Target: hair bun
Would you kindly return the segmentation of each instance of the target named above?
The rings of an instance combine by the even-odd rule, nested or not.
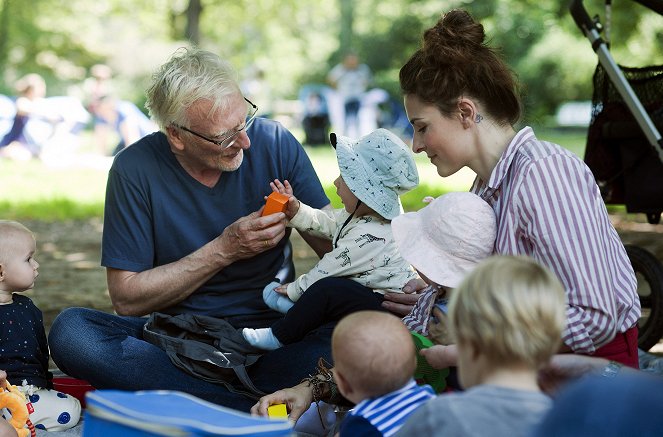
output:
[[[464,10],[456,9],[444,14],[435,25],[424,32],[422,47],[415,52],[401,69],[399,75],[401,90],[404,95],[415,95],[423,102],[435,105],[442,114],[450,116],[457,112],[459,98],[464,96],[474,99],[482,104],[483,116],[489,116],[498,123],[514,125],[519,120],[521,113],[521,104],[514,75],[496,50],[487,45],[483,26]]]
[[[483,25],[475,21],[469,13],[463,10],[457,9],[448,12],[441,17],[435,26],[424,32],[423,52],[440,52],[447,53],[450,57],[454,52],[458,55],[464,57],[482,47],[484,42],[485,36]]]

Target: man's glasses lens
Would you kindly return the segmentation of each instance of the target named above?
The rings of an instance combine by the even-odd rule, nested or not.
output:
[[[219,144],[222,149],[228,148],[233,145],[236,141],[238,137],[241,132],[246,130],[252,125],[255,120],[258,107],[248,99],[244,98],[249,105],[248,118],[243,127],[232,133],[226,138],[220,140],[221,144]]]
[[[179,124],[172,124],[175,126],[200,138],[219,146],[221,149],[225,149],[233,145],[241,132],[247,130],[252,125],[255,120],[258,108],[258,107],[249,100],[245,98],[244,99],[249,106],[247,111],[248,117],[243,127],[229,134],[225,137],[219,140],[214,140]]]

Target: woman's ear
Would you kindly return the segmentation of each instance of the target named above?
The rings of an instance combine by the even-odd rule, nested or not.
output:
[[[465,128],[469,128],[475,123],[480,121],[479,117],[481,117],[478,113],[478,111],[473,101],[469,99],[465,98],[461,98],[458,103],[458,107],[460,114],[461,122]]]

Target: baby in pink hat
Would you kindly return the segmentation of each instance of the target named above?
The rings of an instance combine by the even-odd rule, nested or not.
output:
[[[397,246],[403,258],[413,266],[428,286],[423,292],[410,314],[404,317],[403,321],[409,329],[432,339],[434,343],[445,345],[450,343],[446,329],[446,304],[449,292],[458,285],[467,274],[482,261],[493,254],[496,232],[496,218],[492,207],[473,192],[451,192],[432,200],[430,204],[418,211],[402,214],[392,220],[392,232]],[[442,352],[443,348],[433,348],[423,354]]]

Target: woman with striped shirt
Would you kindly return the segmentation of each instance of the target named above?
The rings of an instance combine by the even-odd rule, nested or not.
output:
[[[591,171],[577,156],[557,145],[537,138],[530,127],[514,128],[521,116],[521,103],[513,73],[494,50],[486,45],[483,26],[464,11],[454,10],[444,15],[435,26],[424,32],[423,44],[400,70],[400,81],[408,117],[414,128],[413,151],[427,155],[441,177],[450,176],[466,166],[478,174],[471,190],[489,203],[496,213],[498,226],[495,252],[499,254],[526,255],[551,269],[565,285],[567,301],[567,325],[562,335],[563,343],[561,352],[570,352],[607,358],[637,368],[637,322],[640,314],[635,275],[620,239],[610,220]],[[413,303],[387,293],[385,307],[395,311],[399,303]]]

